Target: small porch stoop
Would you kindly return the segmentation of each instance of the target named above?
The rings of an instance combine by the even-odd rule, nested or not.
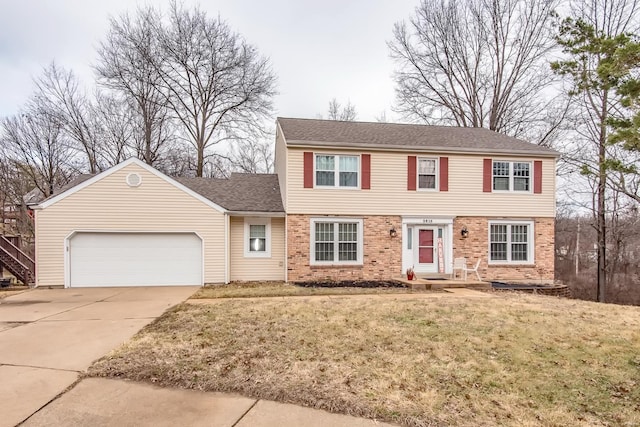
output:
[[[419,277],[414,280],[407,280],[405,275],[394,279],[409,286],[414,290],[441,290],[447,288],[458,288],[481,289],[492,289],[491,283],[477,280],[456,280],[440,276],[427,276]]]

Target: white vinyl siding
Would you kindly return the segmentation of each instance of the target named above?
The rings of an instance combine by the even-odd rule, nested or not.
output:
[[[311,227],[310,231],[311,235],[310,261],[311,265],[332,265],[349,264],[353,265],[362,264],[363,244],[363,221],[359,219],[321,218],[311,219]]]
[[[270,224],[270,244],[268,245],[270,250],[270,256],[262,256],[258,257],[254,256],[245,257],[246,251],[246,225],[245,218],[235,216],[230,218],[230,245],[229,249],[230,259],[230,281],[262,281],[267,280],[280,281],[285,280],[285,271],[284,267],[285,253],[285,219],[280,217],[276,218],[265,218],[262,220],[268,220]]]
[[[533,222],[517,221],[489,221],[489,264],[532,264],[534,247],[533,236]]]
[[[432,191],[426,198],[424,192],[407,190],[407,152],[371,152],[371,191],[347,191],[333,187],[323,187],[317,191],[308,191],[303,184],[303,153],[310,149],[298,148],[288,148],[287,214],[331,215],[336,216],[390,215],[420,216],[427,212],[432,215],[478,216],[491,217],[555,217],[555,158],[542,158],[542,193],[522,192],[483,192],[483,155],[448,154],[448,192]],[[509,161],[519,161],[532,164],[535,159],[508,157]],[[320,149],[314,149],[314,154],[321,154]],[[358,152],[345,150],[346,153],[361,154]],[[325,150],[329,155],[335,151]]]
[[[279,128],[279,125],[277,125],[276,137],[274,155],[274,170],[278,177],[279,185],[283,203],[285,209],[286,211],[287,191],[287,148]]]
[[[204,263],[204,283],[223,283],[225,279],[225,215],[136,164],[131,164],[78,191],[42,210],[36,212],[36,246],[37,286],[60,286],[65,284],[65,239],[75,232],[83,231],[152,232],[183,232],[196,233],[203,239]],[[127,174],[137,172],[143,180],[139,187],[129,187],[126,182]]]

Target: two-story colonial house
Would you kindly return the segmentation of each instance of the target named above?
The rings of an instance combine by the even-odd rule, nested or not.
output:
[[[454,258],[466,257],[471,264],[480,259],[480,273],[485,280],[553,281],[554,269],[555,165],[558,152],[484,129],[280,118],[276,122],[275,174],[232,174],[229,179],[172,178],[137,159],[130,159],[93,177],[83,177],[54,196],[34,206],[36,237],[36,285],[73,287],[100,286],[195,285],[260,280],[312,281],[317,280],[369,280],[398,278],[410,267],[419,275],[450,275]]]
[[[483,278],[506,280],[554,280],[555,165],[558,152],[481,128],[473,128],[278,118],[275,162],[286,218],[287,252],[287,278],[291,281],[326,279],[377,279],[397,277],[411,267],[418,273],[449,274],[455,257],[465,257],[472,262],[481,259],[480,270]]]

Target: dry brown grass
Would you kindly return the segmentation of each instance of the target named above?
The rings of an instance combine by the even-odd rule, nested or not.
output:
[[[491,298],[400,298],[305,300],[228,300],[209,305],[180,304],[147,327],[130,342],[92,366],[88,375],[126,378],[201,390],[237,392],[248,396],[300,404],[332,411],[392,421],[408,426],[453,425],[560,426],[640,426],[640,308],[609,305],[528,295],[502,295]]]
[[[373,294],[404,293],[414,293],[436,292],[434,291],[413,291],[408,288],[380,287],[376,288],[346,287],[305,287],[297,286],[280,282],[250,282],[246,283],[235,283],[227,285],[216,285],[203,287],[190,298],[197,299],[226,298],[278,297],[283,296],[338,295]]]

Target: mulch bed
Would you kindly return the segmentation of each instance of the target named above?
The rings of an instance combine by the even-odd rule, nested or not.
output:
[[[296,286],[311,288],[316,287],[329,288],[346,287],[369,288],[410,288],[406,284],[396,281],[389,280],[385,281],[364,281],[357,280],[353,281],[316,281],[294,282],[292,283]]]

